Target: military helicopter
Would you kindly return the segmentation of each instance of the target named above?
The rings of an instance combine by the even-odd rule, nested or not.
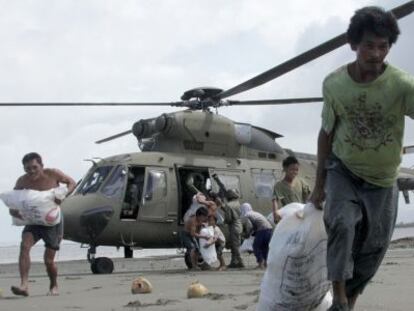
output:
[[[218,184],[212,177],[215,173],[228,189],[237,189],[240,194],[240,200],[249,202],[259,211],[266,215],[270,213],[274,184],[282,175],[281,161],[288,155],[296,155],[301,164],[301,176],[312,186],[315,178],[316,157],[310,154],[298,153],[283,148],[275,141],[281,134],[247,123],[239,123],[211,111],[224,106],[267,105],[320,102],[321,97],[239,101],[225,98],[247,91],[274,79],[346,44],[346,35],[342,34],[228,90],[209,87],[194,88],[184,93],[180,101],[165,103],[53,103],[0,104],[2,106],[105,106],[175,106],[186,110],[162,114],[157,117],[136,121],[130,130],[99,140],[98,145],[132,133],[137,139],[140,152],[112,156],[102,159],[91,159],[92,166],[76,187],[75,191],[63,202],[65,235],[66,239],[89,245],[87,257],[93,273],[112,273],[113,264],[110,258],[95,256],[97,246],[110,246],[123,247],[126,259],[132,257],[134,248],[173,248],[181,246],[179,234],[183,226],[183,217],[191,202],[186,181],[189,175],[195,173],[203,177],[207,189],[218,192]],[[402,169],[397,183],[407,201],[409,191],[414,189],[414,169]],[[414,0],[392,10],[397,19],[414,12]],[[414,151],[414,145],[405,149],[406,153]]]

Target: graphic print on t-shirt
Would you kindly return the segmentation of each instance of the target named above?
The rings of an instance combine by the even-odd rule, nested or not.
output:
[[[345,142],[349,143],[354,147],[358,148],[361,151],[371,149],[376,151],[381,147],[393,142],[391,128],[396,121],[396,117],[392,115],[388,115],[382,112],[382,107],[380,103],[368,103],[366,93],[362,93],[357,97],[356,97],[353,104],[345,107],[346,116],[353,126],[350,134],[346,136]]]

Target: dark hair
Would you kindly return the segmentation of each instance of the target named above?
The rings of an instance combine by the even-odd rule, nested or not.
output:
[[[219,199],[219,195],[213,191],[211,190],[210,189],[207,193],[209,199],[213,200],[214,202],[218,197]]]
[[[283,160],[282,165],[284,169],[285,169],[291,165],[294,164],[299,164],[299,163],[296,157],[292,156],[289,156]]]
[[[239,196],[239,191],[236,189],[228,189],[225,194],[226,199],[230,201],[239,199],[240,195]]]
[[[391,12],[387,12],[382,8],[374,6],[369,6],[357,10],[351,20],[347,32],[347,39],[350,44],[359,44],[361,41],[365,31],[372,33],[381,38],[388,38],[390,47],[397,39],[400,32],[396,18]]]
[[[206,207],[202,206],[203,207],[198,208],[196,212],[196,217],[201,216],[208,216],[208,209]]]
[[[29,162],[33,160],[36,160],[39,164],[43,165],[41,156],[37,153],[36,152],[32,152],[27,154],[22,158],[22,164],[24,165]]]

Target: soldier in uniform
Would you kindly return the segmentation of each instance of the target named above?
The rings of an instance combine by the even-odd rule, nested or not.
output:
[[[244,268],[244,264],[241,257],[239,249],[241,244],[241,239],[243,228],[241,220],[241,215],[239,197],[239,192],[235,189],[231,189],[226,191],[226,199],[222,206],[225,216],[224,222],[228,225],[229,229],[229,241],[231,252],[231,261],[227,268]]]

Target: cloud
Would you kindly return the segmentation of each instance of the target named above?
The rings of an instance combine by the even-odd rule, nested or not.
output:
[[[37,1],[3,1],[0,13],[0,68],[0,102],[40,101],[59,102],[99,101],[169,102],[178,100],[184,90],[207,85],[226,89],[244,81],[344,31],[354,10],[361,6],[378,2],[357,0],[337,2],[333,5],[331,0],[292,0],[285,4],[271,0],[196,1],[190,0],[117,1],[113,0],[55,1],[49,0]],[[22,172],[20,159],[28,151],[37,151],[44,155],[47,166],[60,168],[77,179],[81,178],[89,166],[83,159],[137,151],[136,141],[132,135],[107,144],[95,145],[94,141],[131,128],[134,121],[177,110],[169,107],[103,108],[58,108],[0,108],[1,129],[0,134],[0,190],[9,190]],[[316,137],[320,124],[320,104],[262,107],[230,107],[220,109],[220,113],[238,121],[252,123],[285,135],[279,141],[284,147],[307,152],[316,152]],[[257,99],[311,96],[320,96],[321,81],[328,72],[353,59],[353,54],[344,47],[260,87],[234,97],[234,99]],[[414,64],[410,59],[413,49],[411,33],[414,28],[414,14],[401,21],[402,35],[389,56],[389,61],[414,74]],[[18,229],[11,229],[6,209],[0,205],[0,241],[19,240]],[[407,123],[405,142],[414,144],[414,123],[410,119]],[[396,0],[384,1],[378,1],[388,9],[405,2]],[[402,217],[414,217],[412,211],[406,214],[402,208]],[[407,157],[404,164],[413,165],[414,159]]]

